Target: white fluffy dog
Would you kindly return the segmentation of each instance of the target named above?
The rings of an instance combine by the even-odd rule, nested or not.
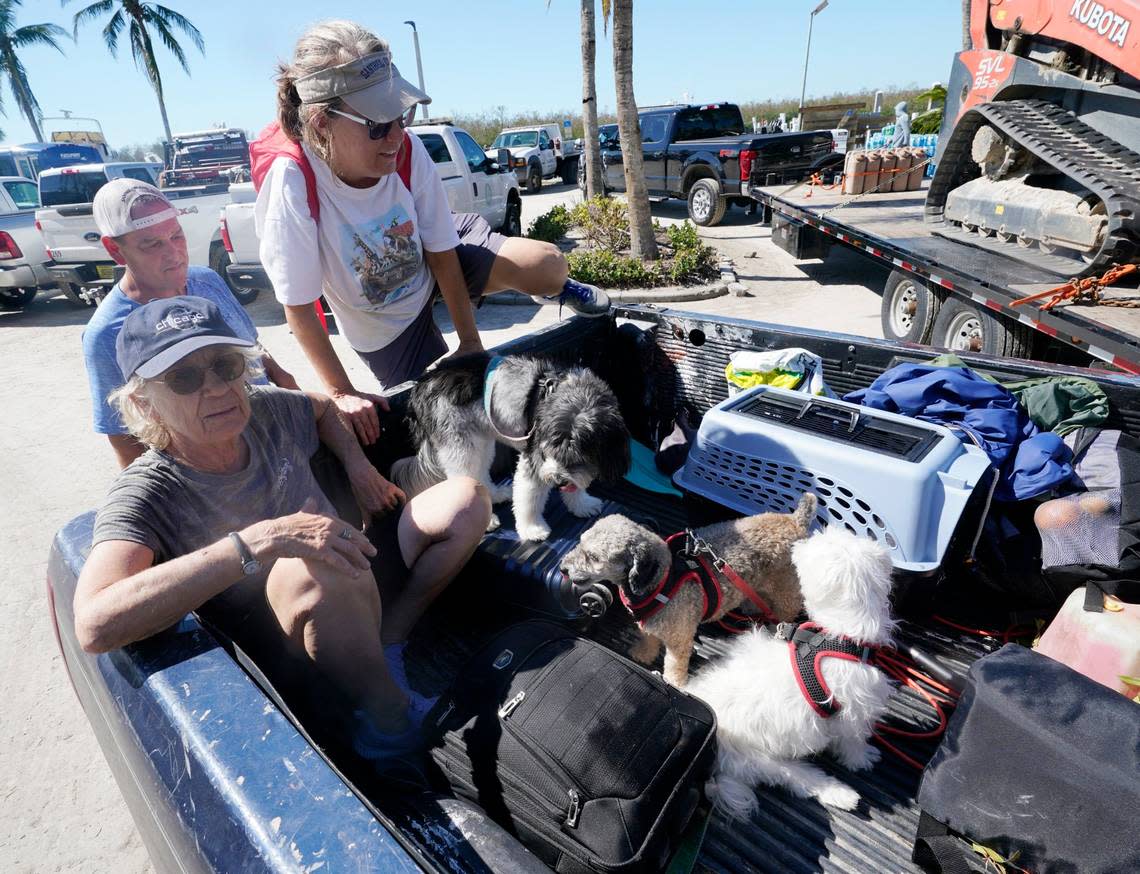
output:
[[[819,715],[800,688],[789,651],[789,642],[757,629],[734,642],[730,654],[695,677],[686,690],[712,705],[718,718],[718,758],[715,773],[707,788],[710,798],[732,818],[750,817],[757,805],[754,787],[760,783],[783,787],[802,797],[814,797],[824,804],[848,810],[858,806],[859,793],[801,758],[829,749],[850,770],[869,769],[880,757],[868,739],[874,723],[883,716],[892,687],[884,674],[868,663],[836,657],[822,657],[819,670],[833,697],[823,703],[838,710],[829,717]],[[892,563],[884,546],[834,526],[793,545],[792,553],[809,619],[830,635],[842,635],[863,647],[889,645],[894,626],[889,609]]]

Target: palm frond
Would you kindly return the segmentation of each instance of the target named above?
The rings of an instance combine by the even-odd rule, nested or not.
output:
[[[164,22],[156,21],[154,27],[166,47],[180,64],[188,76],[190,72],[184,51],[174,35],[170,31]]]
[[[133,56],[136,66],[145,73],[161,100],[162,92],[162,86],[161,77],[154,54],[153,47],[145,27],[136,19],[132,19],[129,30],[129,39]]]
[[[102,31],[105,43],[109,49],[112,56],[117,56],[118,42],[122,30],[126,23],[126,18],[122,9],[118,9]]]
[[[11,33],[10,38],[12,45],[17,48],[33,45],[46,45],[54,48],[62,54],[63,50],[56,40],[60,38],[65,38],[70,35],[62,28],[57,25],[49,23],[27,25]]]
[[[86,22],[96,19],[110,12],[114,8],[115,0],[98,0],[75,14],[73,18],[73,38],[77,38],[79,27]]]
[[[15,24],[15,8],[20,5],[20,0],[3,0],[0,4],[0,33],[7,33],[12,30]]]
[[[601,0],[601,7],[603,23],[603,29],[604,33],[608,33],[608,24],[610,20],[612,11],[612,4],[611,0]]]
[[[174,10],[157,4],[150,4],[156,19],[168,28],[174,27],[180,30],[187,36],[200,52],[204,54],[204,40],[199,30],[186,17]]]
[[[31,119],[34,115],[37,119],[43,116],[39,104],[31,90],[26,71],[21,61],[13,56],[10,64],[5,65],[10,87],[17,104],[25,117]]]

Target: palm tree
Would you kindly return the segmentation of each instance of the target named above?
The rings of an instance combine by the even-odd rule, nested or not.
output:
[[[643,157],[638,113],[633,88],[632,61],[632,0],[602,0],[603,19],[607,21],[612,10],[614,31],[613,36],[613,55],[619,136],[623,160],[631,239],[631,255],[642,260],[655,260],[658,255],[643,168]]]
[[[972,37],[970,31],[970,24],[971,8],[973,0],[961,0],[962,36],[962,51],[969,51],[972,47]]]
[[[0,69],[6,77],[17,105],[31,127],[37,142],[44,141],[40,123],[42,112],[29,84],[26,71],[17,53],[19,49],[34,45],[46,45],[64,53],[56,39],[67,36],[66,31],[54,24],[42,23],[15,28],[15,12],[23,0],[0,0]]]
[[[167,142],[173,140],[164,100],[163,87],[152,38],[152,29],[188,75],[190,71],[183,49],[172,31],[173,27],[182,31],[204,55],[204,41],[198,29],[183,15],[165,6],[141,0],[97,0],[76,13],[73,20],[76,38],[81,24],[113,12],[102,32],[105,44],[112,56],[117,58],[118,42],[123,29],[127,28],[133,58],[137,67],[143,71],[155,91],[158,100]],[[62,0],[64,6],[71,0]]]
[[[583,79],[583,119],[585,150],[584,154],[586,190],[587,198],[604,193],[598,128],[595,71],[596,47],[595,0],[581,0],[581,44]]]

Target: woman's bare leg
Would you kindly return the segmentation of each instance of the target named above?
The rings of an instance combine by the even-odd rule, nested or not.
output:
[[[471,556],[486,530],[491,512],[490,497],[486,487],[469,476],[446,480],[424,491],[409,500],[401,515],[398,528],[398,541],[403,558],[411,573],[401,592],[387,604],[380,638],[385,645],[405,640],[416,623],[434,600],[454,578]]]

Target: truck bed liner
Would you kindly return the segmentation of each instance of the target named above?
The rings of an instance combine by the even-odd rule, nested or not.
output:
[[[699,861],[698,870],[731,874],[743,872],[918,872],[909,857],[919,815],[914,799],[920,773],[886,751],[872,771],[853,775],[825,755],[817,760],[826,770],[856,788],[864,799],[855,812],[835,811],[776,789],[760,790],[758,812],[751,822],[733,824],[714,814]],[[433,694],[442,689],[467,656],[500,627],[528,614],[505,606],[493,593],[505,586],[538,586],[590,521],[573,518],[553,495],[545,513],[553,534],[545,544],[522,543],[500,534],[488,535],[473,562],[449,595],[416,627],[408,654],[412,682]],[[918,644],[960,679],[975,659],[1001,645],[995,640],[972,637],[949,629],[903,623],[899,645]],[[685,505],[678,499],[656,494],[625,482],[595,491],[609,502],[606,511],[646,517],[650,508],[661,529],[678,530],[690,522]],[[583,627],[583,633],[628,657],[637,637],[636,627],[618,603],[601,620]],[[917,694],[901,688],[891,698],[889,724],[924,731],[935,724],[930,708]],[[699,634],[693,658],[694,673],[725,652],[733,636],[712,630]],[[935,742],[891,740],[906,753],[924,763],[934,752]],[[511,524],[505,505],[497,508],[507,527]],[[476,621],[472,598],[484,608]]]

